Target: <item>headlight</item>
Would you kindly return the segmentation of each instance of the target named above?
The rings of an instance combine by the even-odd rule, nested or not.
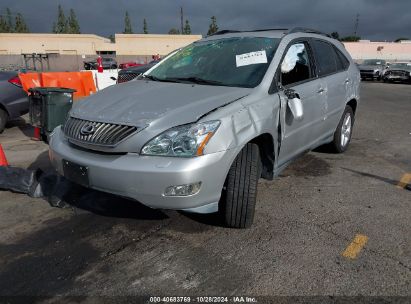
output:
[[[183,157],[202,156],[204,148],[208,142],[220,125],[220,121],[210,121],[207,122],[181,126],[169,129],[147,143],[142,149],[141,154],[146,155],[168,156]]]

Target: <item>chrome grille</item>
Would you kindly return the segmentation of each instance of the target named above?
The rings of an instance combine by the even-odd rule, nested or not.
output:
[[[82,142],[88,144],[100,145],[107,146],[115,146],[123,140],[137,131],[137,127],[132,126],[115,124],[91,121],[79,119],[72,117],[70,117],[66,122],[64,126],[64,132],[68,139],[73,141]],[[88,135],[85,131],[91,132]]]
[[[140,74],[136,73],[125,73],[123,74],[119,74],[118,77],[118,83],[121,83],[130,81],[137,77]]]
[[[395,76],[407,76],[407,72],[406,71],[396,70],[393,70],[389,71],[389,74]]]

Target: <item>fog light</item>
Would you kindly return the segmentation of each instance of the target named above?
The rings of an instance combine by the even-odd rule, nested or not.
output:
[[[201,182],[196,183],[181,185],[167,187],[164,193],[165,196],[186,196],[193,195],[199,192],[201,186]]]

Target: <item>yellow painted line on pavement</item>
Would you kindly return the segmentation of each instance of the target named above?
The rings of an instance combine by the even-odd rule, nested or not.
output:
[[[397,185],[397,188],[404,189],[408,186],[407,185],[411,183],[411,173],[405,173],[402,177]]]
[[[367,242],[368,241],[368,237],[364,235],[360,234],[357,234],[354,238],[354,239],[348,246],[344,251],[341,256],[351,259],[355,259]]]

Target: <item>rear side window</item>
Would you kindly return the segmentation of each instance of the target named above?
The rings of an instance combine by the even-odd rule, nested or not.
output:
[[[331,74],[337,72],[337,61],[336,54],[334,50],[332,45],[326,42],[318,40],[313,40],[312,42],[314,50],[317,65],[318,75],[323,76]]]
[[[349,67],[350,63],[349,61],[343,53],[335,47],[334,48],[334,49],[337,55],[337,63],[338,71],[346,70]]]

